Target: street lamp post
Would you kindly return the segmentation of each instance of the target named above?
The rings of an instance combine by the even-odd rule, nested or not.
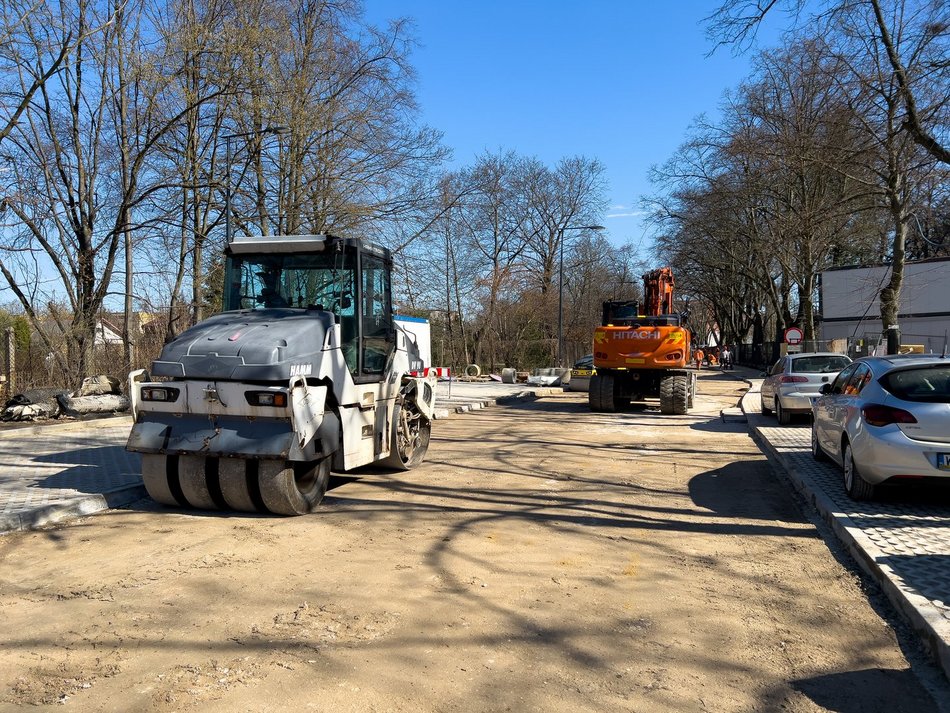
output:
[[[558,333],[557,356],[557,366],[563,369],[563,277],[564,255],[564,233],[569,230],[590,230],[601,231],[606,229],[601,225],[590,225],[586,226],[568,226],[560,229],[559,262],[559,280],[558,303]]]
[[[225,142],[226,152],[226,156],[225,169],[226,173],[225,180],[225,218],[226,244],[230,245],[232,238],[231,215],[231,200],[232,196],[231,183],[231,141],[234,139],[270,134],[280,134],[285,132],[289,129],[284,126],[269,126],[262,129],[253,131],[230,134],[222,137]]]

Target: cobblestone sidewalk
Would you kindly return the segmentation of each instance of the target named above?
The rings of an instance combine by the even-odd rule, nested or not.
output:
[[[125,452],[131,419],[122,417],[8,430],[0,432],[0,532],[29,528],[130,503],[146,495],[141,479],[139,455]]]
[[[946,675],[950,678],[950,498],[945,497],[937,501],[923,501],[909,493],[896,493],[875,502],[857,503],[845,494],[842,474],[837,466],[816,461],[811,455],[810,426],[804,422],[797,426],[779,427],[774,419],[761,415],[761,401],[758,390],[762,380],[747,370],[737,375],[753,385],[741,403],[749,419],[750,428],[764,447],[786,470],[797,487],[814,506],[865,570],[875,577],[892,602],[910,621],[939,661]]]

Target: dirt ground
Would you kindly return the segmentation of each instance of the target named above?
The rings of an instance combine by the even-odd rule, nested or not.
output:
[[[876,711],[925,713],[942,710],[936,700],[950,700],[945,681],[904,641],[911,667],[877,594],[866,594],[857,575],[835,558],[740,424],[722,424],[718,409],[736,404],[742,384],[722,374],[704,373],[694,414],[676,417],[643,407],[624,414],[591,414],[584,394],[570,394],[476,412],[436,423],[427,463],[409,474],[335,479],[321,512],[300,519],[173,511],[146,502],[43,531],[0,537],[0,710],[45,708],[90,711]]]

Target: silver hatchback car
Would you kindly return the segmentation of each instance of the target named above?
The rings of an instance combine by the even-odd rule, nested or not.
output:
[[[950,478],[950,357],[927,355],[894,355],[882,357],[864,357],[845,368],[832,383],[822,388],[822,395],[813,403],[812,452],[816,459],[829,458],[842,467],[846,491],[855,500],[873,500],[878,485],[888,480],[932,478]]]
[[[789,353],[776,362],[761,385],[761,409],[764,414],[771,414],[774,410],[778,422],[783,425],[788,424],[793,414],[811,414],[812,400],[819,395],[819,390],[823,384],[832,382],[841,370],[852,362],[848,356],[831,352]]]

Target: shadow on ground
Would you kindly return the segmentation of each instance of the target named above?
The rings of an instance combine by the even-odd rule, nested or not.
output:
[[[792,681],[793,687],[823,709],[837,713],[869,713],[877,711],[891,713],[938,713],[940,709],[922,687],[911,669],[899,670],[877,668],[830,674]]]

